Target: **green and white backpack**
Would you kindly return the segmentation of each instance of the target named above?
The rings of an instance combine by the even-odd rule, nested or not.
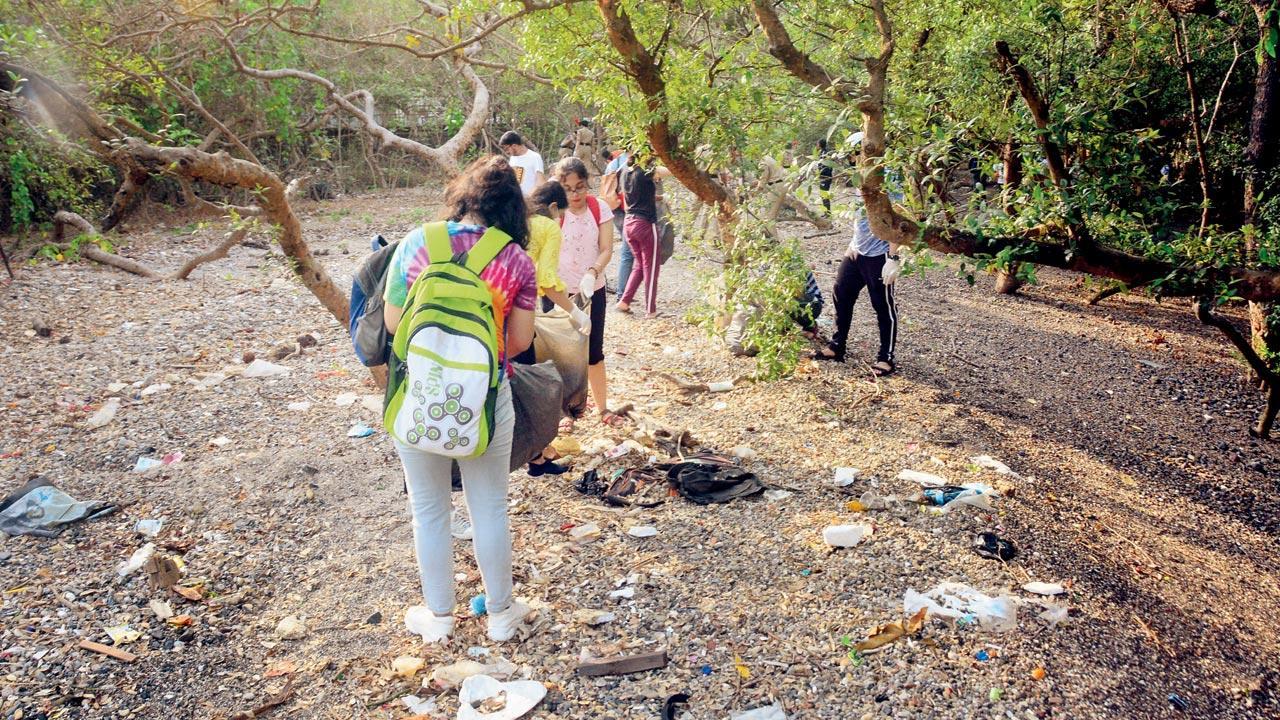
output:
[[[469,251],[453,255],[446,222],[426,223],[423,233],[431,262],[410,287],[403,315],[395,333],[389,365],[388,395],[384,413],[384,427],[395,439],[429,453],[459,458],[483,455],[492,437],[497,391],[501,378],[496,321],[491,291],[479,275],[512,239],[506,233],[490,227]]]

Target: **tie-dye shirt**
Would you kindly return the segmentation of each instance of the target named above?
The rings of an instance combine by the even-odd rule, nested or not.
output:
[[[480,275],[492,293],[498,329],[498,340],[501,362],[505,363],[505,324],[512,308],[533,311],[537,297],[537,288],[534,264],[524,249],[512,242],[505,247]],[[418,227],[403,238],[393,253],[388,269],[384,298],[387,304],[400,308],[405,307],[410,287],[431,261],[426,245],[423,227]],[[448,225],[452,251],[456,254],[470,249],[479,241],[486,228],[482,226],[463,224],[450,221]]]

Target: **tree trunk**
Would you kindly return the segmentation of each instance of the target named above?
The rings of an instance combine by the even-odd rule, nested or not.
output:
[[[1259,221],[1259,204],[1264,190],[1262,184],[1277,166],[1278,142],[1276,136],[1280,131],[1280,123],[1276,122],[1280,90],[1280,63],[1263,50],[1255,78],[1254,97],[1249,126],[1249,139],[1244,156],[1246,172],[1244,187],[1243,209],[1246,223],[1256,228]],[[1272,302],[1250,302],[1248,308],[1253,346],[1275,367],[1273,358],[1280,354],[1280,304]],[[1258,40],[1261,44],[1270,32],[1266,22],[1269,3],[1253,0],[1252,5],[1257,15],[1259,29]],[[1259,250],[1255,231],[1246,235],[1246,249],[1248,260],[1255,261]]]

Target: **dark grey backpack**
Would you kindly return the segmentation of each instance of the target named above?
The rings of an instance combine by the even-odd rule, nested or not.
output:
[[[388,242],[379,234],[372,241],[373,254],[368,256],[354,277],[349,307],[349,329],[355,353],[364,366],[373,367],[387,363],[392,335],[385,328],[383,315],[384,303],[383,294],[385,289],[387,269],[398,242]]]

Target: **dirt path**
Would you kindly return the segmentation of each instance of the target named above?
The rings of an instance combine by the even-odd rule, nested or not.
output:
[[[678,501],[650,510],[618,513],[572,491],[570,479],[512,477],[518,593],[547,604],[548,628],[521,646],[495,647],[460,604],[481,590],[468,547],[458,547],[460,636],[451,647],[422,650],[400,620],[419,592],[398,462],[385,437],[347,438],[352,423],[378,424],[363,398],[375,394],[345,339],[273,253],[240,248],[187,283],[155,283],[83,264],[35,268],[4,290],[0,316],[0,470],[9,489],[40,475],[76,497],[119,503],[119,514],[76,526],[56,540],[8,537],[0,554],[0,718],[225,717],[261,706],[288,686],[293,694],[267,718],[401,718],[404,705],[377,702],[422,688],[388,670],[397,655],[424,655],[428,672],[482,645],[554,689],[533,717],[656,718],[667,694],[689,692],[688,718],[715,718],[778,699],[793,718],[1264,718],[1277,716],[1280,495],[1280,449],[1244,434],[1259,405],[1224,344],[1179,305],[1122,297],[1089,309],[1074,278],[1049,272],[1022,298],[995,297],[982,276],[974,289],[942,269],[900,285],[902,373],[876,387],[855,364],[805,367],[794,380],[684,399],[655,372],[682,372],[702,380],[725,380],[752,368],[677,319],[693,297],[692,261],[678,254],[661,279],[667,319],[608,318],[608,360],[615,393],[716,448],[749,447],[759,477],[794,494],[703,509]],[[997,634],[929,622],[921,635],[852,661],[842,643],[901,617],[903,593],[950,581],[1014,596],[1028,579],[1069,583],[1070,620],[1051,629],[1024,606],[1015,631]],[[307,206],[305,230],[340,283],[347,283],[373,232],[396,233],[424,218],[430,198],[402,193]],[[995,516],[967,508],[942,516],[917,511],[853,513],[830,480],[836,466],[856,466],[865,477],[849,489],[906,495],[913,485],[893,478],[905,467],[954,480],[1012,483]],[[139,573],[121,579],[114,568],[144,542],[132,527],[141,518],[165,519],[156,543],[183,557],[183,583],[201,587],[205,601],[168,600],[191,627],[161,623],[147,604],[160,597]],[[584,646],[669,650],[665,670],[586,681],[572,672]],[[212,229],[134,235],[129,254],[168,268],[211,241]],[[261,354],[310,331],[320,347],[282,362],[291,374],[270,380],[238,377],[243,352]],[[107,643],[105,627],[126,624],[142,632],[129,665],[75,648],[81,637]],[[867,544],[831,553],[819,537],[826,524],[857,521],[876,526]],[[1009,565],[979,558],[967,546],[984,529],[1015,541],[1022,553]],[[91,432],[82,425],[116,382],[130,384],[115,422]],[[843,242],[830,236],[806,241],[826,290]],[[870,308],[858,307],[851,356],[871,357]],[[574,624],[574,610],[611,609],[618,619],[594,629]],[[131,472],[138,457],[183,452],[181,462],[144,473]],[[971,464],[982,453],[1002,460],[1022,476],[1011,481]],[[563,528],[592,522],[602,527],[600,540],[575,546]],[[302,640],[279,640],[274,629],[289,614],[308,626]],[[578,438],[627,437],[583,421]],[[640,523],[659,528],[656,538],[632,539],[624,530]],[[54,328],[50,339],[28,332],[37,316]],[[633,600],[607,597],[630,576]],[[440,716],[452,717],[456,694],[449,693]]]

